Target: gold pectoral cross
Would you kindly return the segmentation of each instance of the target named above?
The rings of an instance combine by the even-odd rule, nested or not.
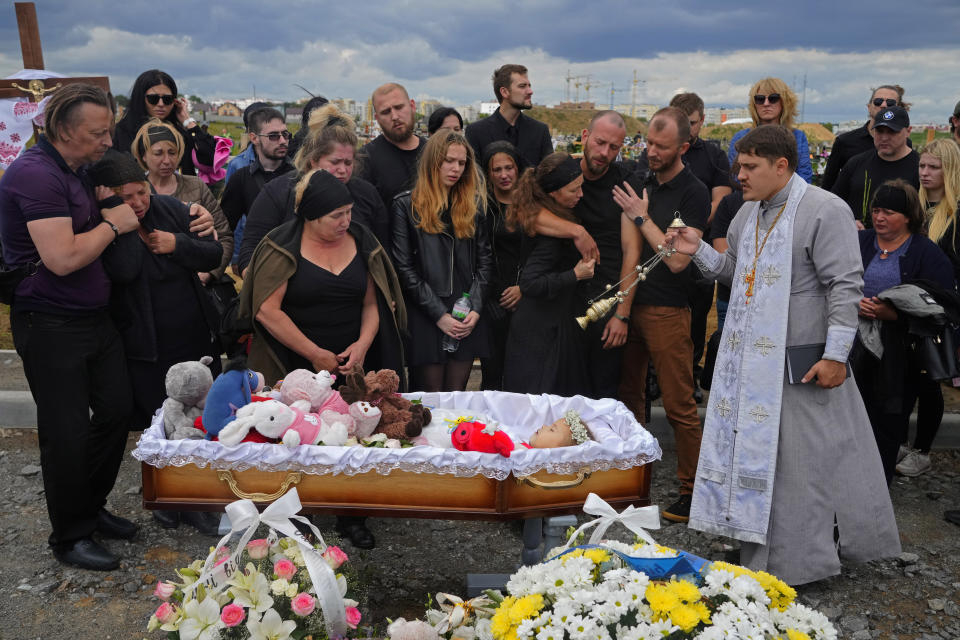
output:
[[[745,294],[747,298],[746,304],[750,304],[750,299],[753,295],[753,291],[755,279],[755,267],[749,273],[744,276],[744,281],[747,285],[747,288]]]

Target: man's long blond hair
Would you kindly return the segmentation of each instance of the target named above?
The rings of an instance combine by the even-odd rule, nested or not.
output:
[[[477,165],[472,147],[461,133],[443,129],[430,137],[422,152],[418,165],[416,183],[411,194],[412,214],[417,227],[428,233],[439,234],[445,229],[440,215],[449,208],[455,237],[462,239],[472,237],[475,233],[475,217],[478,211],[486,211],[487,194],[484,179]],[[449,148],[458,145],[466,150],[466,163],[462,176],[449,190],[441,182],[440,170]]]

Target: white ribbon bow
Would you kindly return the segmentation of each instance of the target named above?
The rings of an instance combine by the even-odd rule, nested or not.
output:
[[[297,541],[321,608],[329,637],[335,638],[344,636],[347,628],[345,607],[334,572],[320,553],[304,537],[291,520],[297,520],[307,525],[316,537],[322,549],[327,548],[318,529],[305,517],[296,515],[302,508],[295,486],[283,496],[269,505],[260,513],[254,503],[247,499],[238,500],[226,506],[226,511],[231,523],[231,531],[220,540],[216,548],[208,557],[198,580],[184,588],[185,595],[201,584],[206,584],[215,591],[220,591],[238,568],[240,556],[261,523]],[[233,535],[242,534],[234,551],[227,562],[212,567],[220,550]]]
[[[594,493],[590,493],[585,501],[583,509],[584,513],[600,517],[584,524],[575,531],[563,547],[564,551],[571,546],[582,532],[590,527],[596,527],[589,539],[588,544],[596,544],[600,542],[611,524],[619,522],[649,544],[656,545],[655,541],[644,528],[655,529],[660,529],[660,521],[658,507],[654,505],[637,509],[631,505],[619,513],[606,502]]]

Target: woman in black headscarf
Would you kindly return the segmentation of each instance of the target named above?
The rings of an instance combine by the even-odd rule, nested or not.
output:
[[[577,308],[576,286],[578,281],[593,278],[595,259],[583,260],[572,240],[536,235],[536,218],[541,211],[546,210],[566,220],[577,222],[572,211],[582,196],[582,176],[579,162],[561,151],[546,157],[536,169],[530,168],[522,175],[507,213],[507,226],[520,229],[533,240],[531,250],[520,270],[519,285],[522,296],[511,323],[507,342],[504,375],[504,390],[525,393],[549,393],[566,396],[590,393],[579,331],[574,318],[583,310]]]

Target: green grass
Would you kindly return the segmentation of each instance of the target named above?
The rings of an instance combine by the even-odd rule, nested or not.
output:
[[[12,349],[14,348],[11,330],[10,327],[10,311],[8,306],[0,304],[0,349]]]

